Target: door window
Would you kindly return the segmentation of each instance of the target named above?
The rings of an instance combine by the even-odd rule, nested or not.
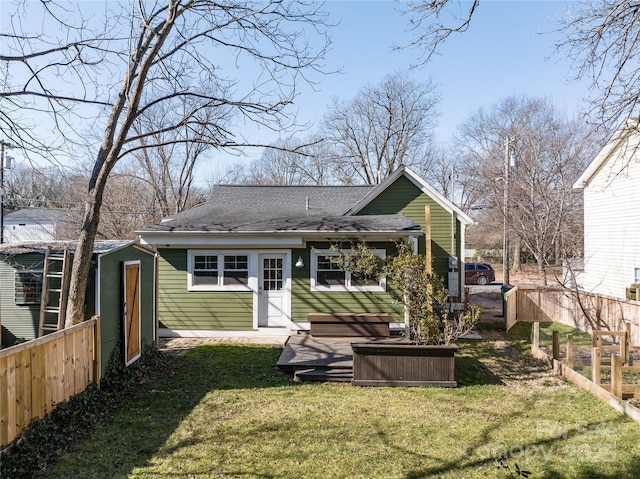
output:
[[[268,291],[283,291],[283,263],[281,258],[263,258],[263,272],[262,276],[263,290]]]

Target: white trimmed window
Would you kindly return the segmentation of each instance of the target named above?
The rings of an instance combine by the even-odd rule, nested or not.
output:
[[[376,292],[381,292],[386,291],[386,282],[383,277],[379,282],[373,278],[364,277],[360,277],[348,271],[343,271],[339,266],[332,263],[329,258],[338,255],[336,252],[329,250],[313,250],[311,256],[311,291],[340,291],[363,292],[367,291]],[[372,251],[382,259],[386,257],[386,250],[376,249]]]
[[[242,291],[249,290],[249,255],[243,252],[221,251],[200,251],[194,250],[188,252],[188,290],[235,290]]]

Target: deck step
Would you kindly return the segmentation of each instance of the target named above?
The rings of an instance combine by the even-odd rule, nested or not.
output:
[[[302,381],[311,381],[334,382],[351,382],[353,375],[352,369],[342,369],[313,368],[309,369],[296,369],[294,377]]]

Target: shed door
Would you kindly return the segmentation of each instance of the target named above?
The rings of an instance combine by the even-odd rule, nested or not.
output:
[[[259,278],[258,325],[261,327],[287,327],[287,314],[288,306],[286,303],[287,297],[285,290],[287,282],[287,278],[285,266],[285,260],[286,256],[283,254],[261,254],[259,257],[260,264]]]
[[[140,290],[140,261],[128,261],[124,263],[124,269],[123,276],[124,280],[123,291],[124,289],[123,321],[125,360],[126,365],[133,363],[141,354],[141,345],[140,302],[139,296]]]

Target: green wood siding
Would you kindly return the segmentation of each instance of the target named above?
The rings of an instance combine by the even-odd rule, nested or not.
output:
[[[123,269],[125,261],[140,261],[140,302],[141,338],[143,346],[153,344],[155,340],[153,327],[154,317],[154,253],[146,252],[132,246],[127,247],[101,256],[100,301],[101,336],[101,356],[103,373],[114,350],[121,347],[122,334],[123,286]]]
[[[7,347],[15,344],[17,340],[28,340],[36,338],[38,329],[40,304],[28,305],[19,305],[15,303],[14,276],[16,271],[24,269],[43,270],[43,255],[34,253],[5,257],[0,262],[0,321],[2,332],[2,346]]]
[[[429,205],[431,209],[432,254],[434,271],[446,278],[448,270],[448,256],[454,256],[461,259],[459,248],[460,238],[460,222],[455,220],[453,230],[454,237],[453,241],[454,247],[452,251],[452,215],[427,195],[405,176],[401,176],[369,204],[358,213],[362,215],[387,214],[401,213],[422,227],[424,232],[425,225],[425,206]],[[425,240],[422,236],[419,241],[419,252],[425,254]]]
[[[26,305],[16,304],[14,292],[14,275],[17,270],[25,269],[42,270],[44,266],[44,254],[38,253],[28,253],[17,255],[0,257],[0,322],[2,331],[1,342],[3,347],[11,346],[18,340],[27,340],[36,339],[38,331],[40,304]],[[95,262],[92,262],[87,285],[85,303],[85,318],[89,318],[94,314],[95,280]]]
[[[292,258],[302,257],[305,265],[302,269],[293,268],[292,275],[292,320],[298,322],[303,322],[307,320],[308,313],[317,312],[352,312],[356,313],[365,312],[382,312],[394,314],[394,321],[400,322],[404,321],[401,305],[395,304],[389,292],[337,292],[311,291],[310,275],[311,271],[311,248],[322,249],[330,249],[330,243],[310,243],[307,249],[292,249]],[[378,249],[387,249],[387,255],[391,255],[395,250],[395,245],[388,243],[370,243],[370,247]],[[346,244],[342,246],[346,248],[350,245]],[[390,285],[386,285],[388,291]]]
[[[207,330],[253,330],[253,292],[201,291],[189,291],[187,284],[187,249],[160,249],[159,253],[160,257],[158,267],[158,316],[160,327],[172,329]]]

